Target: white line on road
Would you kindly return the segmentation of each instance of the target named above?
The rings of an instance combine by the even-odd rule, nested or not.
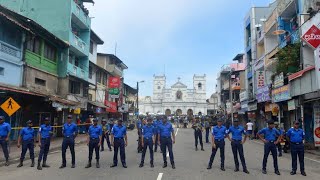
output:
[[[176,137],[179,130],[179,128],[177,128],[175,135]],[[167,152],[166,156],[169,157],[169,152]]]
[[[157,176],[157,180],[161,180],[163,175],[163,173],[159,173],[158,178]]]

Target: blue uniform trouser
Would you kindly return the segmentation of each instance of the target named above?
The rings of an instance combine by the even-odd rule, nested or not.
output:
[[[22,150],[20,159],[22,162],[25,158],[26,153],[29,148],[30,158],[30,159],[34,159],[34,140],[32,139],[29,140],[23,140],[22,143]]]
[[[168,148],[170,160],[171,164],[174,164],[174,158],[172,148],[172,141],[171,137],[160,137],[161,148],[162,152],[163,158],[164,163],[167,163],[166,150]]]
[[[212,148],[212,152],[209,163],[209,166],[212,166],[213,161],[215,157],[217,150],[220,149],[221,166],[222,167],[224,167],[225,157],[225,141],[223,140],[220,141],[216,140],[215,141],[216,148]]]
[[[209,143],[209,140],[210,128],[206,128],[206,143]]]
[[[270,153],[270,151],[273,157],[274,167],[275,171],[278,171],[278,167],[277,152],[277,147],[274,143],[274,141],[269,142],[265,143],[264,148],[264,155],[262,167],[263,170],[266,170],[267,162],[268,157]]]
[[[300,167],[300,171],[303,172],[305,171],[304,164],[304,147],[303,143],[297,143],[299,144],[293,143],[291,143],[291,149],[292,165],[292,171],[296,172],[297,168],[297,156],[299,159]]]
[[[47,159],[47,156],[49,152],[50,144],[50,138],[42,138],[41,141],[40,153],[39,154],[38,160],[39,164],[43,159],[44,163]]]
[[[144,161],[146,152],[148,147],[149,147],[150,155],[150,162],[152,165],[154,160],[153,147],[153,142],[152,138],[144,138],[144,144],[142,154],[141,162],[143,165]]]
[[[105,132],[103,132],[101,144],[101,150],[104,150],[104,142],[106,138],[107,144],[109,149],[111,149],[110,139],[109,138],[109,134],[105,134]]]
[[[118,163],[118,152],[120,148],[120,158],[123,165],[126,165],[126,162],[125,157],[126,159],[125,152],[125,143],[123,138],[114,138],[114,154],[113,161],[114,165],[117,165]]]
[[[68,148],[69,146],[71,154],[72,158],[72,163],[74,166],[75,162],[75,141],[73,137],[66,137],[63,139],[62,146],[62,163],[65,167],[66,163],[66,151]]]
[[[195,130],[194,134],[195,140],[195,145],[197,148],[199,141],[202,149],[203,148],[202,133],[202,131],[200,130]]]
[[[246,166],[246,164],[243,151],[243,145],[241,144],[241,140],[233,140],[231,143],[233,155],[234,156],[234,160],[236,169],[239,169],[239,165],[238,154],[239,153],[240,158],[242,166],[244,170],[247,169]]]
[[[158,147],[158,143],[160,136],[158,133],[155,135],[156,140],[155,138],[155,144],[154,147],[155,145],[154,151],[156,152]]]
[[[3,153],[6,160],[10,159],[9,158],[8,146],[8,142],[4,139],[0,139],[0,144],[2,148]]]
[[[93,153],[94,149],[95,150],[96,160],[99,160],[100,159],[99,144],[99,140],[100,142],[99,138],[90,138],[89,145],[89,157],[88,157],[90,162],[92,161]]]

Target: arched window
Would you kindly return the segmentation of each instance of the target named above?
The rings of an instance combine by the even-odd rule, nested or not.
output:
[[[200,83],[198,83],[198,89],[201,90],[202,88],[202,84]]]

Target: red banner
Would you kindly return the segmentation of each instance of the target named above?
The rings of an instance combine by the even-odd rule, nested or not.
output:
[[[302,39],[308,43],[309,45],[315,49],[320,45],[320,30],[317,26],[313,25],[302,37]]]
[[[117,103],[115,102],[111,102],[107,100],[105,100],[105,105],[107,106],[106,111],[108,112],[112,112],[113,113],[117,112]]]
[[[120,88],[121,82],[120,77],[115,77],[109,76],[108,82],[109,80],[108,84],[108,88]]]

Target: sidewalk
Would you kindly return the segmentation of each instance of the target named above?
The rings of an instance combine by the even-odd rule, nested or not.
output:
[[[10,164],[16,163],[19,162],[20,157],[21,153],[21,147],[19,148],[17,148],[17,143],[16,141],[12,141],[11,143],[10,141],[10,156],[9,160]],[[50,152],[56,151],[61,149],[62,142],[63,138],[61,137],[56,137],[51,140],[50,148]],[[86,143],[86,135],[82,134],[79,134],[76,139],[75,141],[76,145],[83,144],[81,143]],[[3,155],[2,149],[0,147],[0,167],[4,165],[5,159]],[[40,150],[40,149],[37,145],[35,148],[35,157],[37,160],[37,156]],[[27,151],[26,158],[25,158],[26,160],[30,159],[29,155],[29,151]]]

